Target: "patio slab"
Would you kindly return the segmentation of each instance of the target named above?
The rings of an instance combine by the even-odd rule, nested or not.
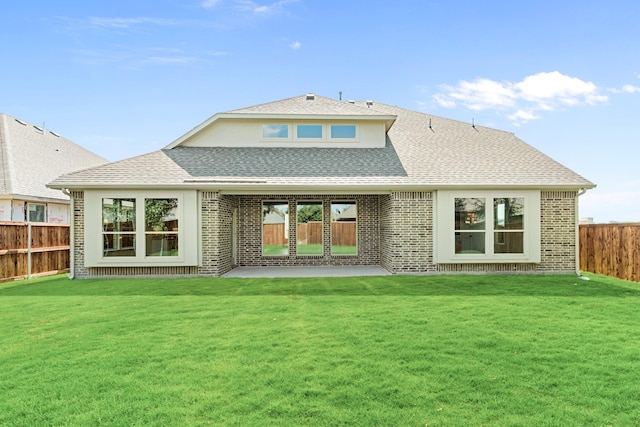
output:
[[[238,267],[221,276],[228,278],[271,278],[320,277],[343,277],[366,276],[381,276],[390,275],[389,271],[380,266],[374,265],[370,266],[312,266],[290,267]]]

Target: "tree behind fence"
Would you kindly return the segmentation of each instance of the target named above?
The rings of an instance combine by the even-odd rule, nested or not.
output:
[[[583,224],[579,225],[580,235],[580,270],[589,272],[606,275],[632,281],[640,281],[640,223],[633,223],[629,224]]]
[[[4,280],[64,271],[69,270],[70,258],[70,228],[68,224],[31,223],[31,248],[29,248],[29,228],[28,223],[18,222],[0,222],[0,280]],[[29,273],[29,256],[31,256],[31,270]]]

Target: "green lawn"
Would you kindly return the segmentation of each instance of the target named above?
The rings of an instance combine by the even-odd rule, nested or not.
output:
[[[288,426],[628,426],[640,425],[640,284],[593,275],[588,282],[569,276],[389,276],[381,277],[297,279],[175,279],[69,280],[59,277],[0,284],[0,426],[186,426],[195,425]]]

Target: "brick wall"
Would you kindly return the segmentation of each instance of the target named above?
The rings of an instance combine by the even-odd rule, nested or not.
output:
[[[216,192],[201,192],[201,202],[202,264],[199,269],[199,274],[219,276],[227,272],[233,268],[232,240],[232,225],[233,211],[238,205],[238,198],[235,196],[221,195]]]
[[[72,237],[74,245],[73,250],[75,252],[71,254],[73,272],[72,273],[73,277],[81,278],[88,276],[88,271],[84,264],[85,245],[84,244],[84,192],[78,191],[72,191],[70,194],[73,204],[72,220],[73,226],[73,235]]]
[[[576,255],[577,233],[575,200],[577,196],[576,191],[542,191],[541,196],[541,262],[538,266],[538,271],[550,272],[571,273],[576,271]]]
[[[393,273],[413,273],[434,271],[435,267],[433,263],[433,192],[397,192],[390,195],[381,196],[380,209],[381,214],[380,227],[382,246],[381,265]]]
[[[379,215],[379,195],[297,195],[273,195],[239,196],[239,245],[238,264],[244,266],[292,266],[309,265],[313,266],[332,265],[378,265],[380,260]],[[296,227],[295,214],[291,215],[292,220],[289,221],[289,256],[262,256],[262,202],[267,200],[288,202],[290,213],[294,213],[297,201],[323,201],[323,255],[305,256],[296,256]],[[335,256],[331,254],[330,205],[332,201],[356,201],[357,207],[357,238],[358,256],[345,255]]]

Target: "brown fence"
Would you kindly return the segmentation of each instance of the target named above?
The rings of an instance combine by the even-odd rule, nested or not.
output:
[[[356,222],[331,222],[331,234],[335,240],[331,244],[341,246],[356,246]],[[308,244],[317,244],[322,243],[322,222],[310,222],[305,224],[298,224],[297,231],[297,235],[298,241]],[[265,224],[263,227],[263,244],[268,245],[288,245],[288,240],[285,236],[285,226],[283,222],[279,224]]]
[[[606,275],[632,281],[640,281],[640,223],[632,223],[628,224],[583,224],[579,225],[580,235],[580,270],[589,272]]]
[[[70,229],[68,224],[31,223],[17,222],[0,222],[0,281],[54,273],[68,271],[70,260]]]

